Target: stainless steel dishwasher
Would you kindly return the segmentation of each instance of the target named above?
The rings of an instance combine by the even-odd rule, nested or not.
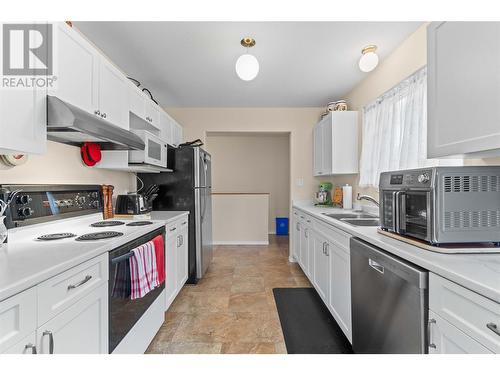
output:
[[[352,319],[352,341],[354,353],[427,353],[426,325],[428,312],[428,271],[386,252],[372,245],[357,238],[352,238],[350,242]]]

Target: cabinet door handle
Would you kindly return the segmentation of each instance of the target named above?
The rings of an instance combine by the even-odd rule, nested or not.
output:
[[[86,275],[84,279],[79,282],[75,284],[68,285],[67,290],[69,290],[77,288],[82,285],[86,283],[92,279],[92,276],[90,275]]]
[[[323,254],[325,254],[325,247],[326,243],[324,241],[323,243],[322,250]]]
[[[500,330],[497,325],[497,324],[491,322],[486,324],[487,328],[494,332],[496,334],[500,336]]]
[[[308,228],[306,228],[304,234],[306,239],[307,237],[308,239]]]
[[[95,110],[94,113],[95,114],[99,116],[100,115],[100,111],[99,110]]]
[[[382,274],[384,274],[384,267],[375,261],[374,261],[371,259],[369,259],[368,263],[370,267],[374,269],[378,272]]]
[[[428,320],[428,335],[429,345],[428,343],[429,348],[436,349],[436,345],[432,342],[432,331],[431,324],[435,324],[436,322],[436,320],[431,318],[431,319]]]
[[[36,345],[30,343],[26,345],[25,346],[25,350],[31,350],[31,354],[37,354],[37,352]]]
[[[329,244],[327,243],[325,243],[325,255],[328,256],[329,256]]]
[[[42,338],[46,336],[49,336],[49,354],[53,354],[54,352],[54,341],[53,334],[52,332],[47,330],[48,331],[44,331],[42,335]]]
[[[300,224],[298,223],[296,223],[296,230],[299,231],[300,231]]]
[[[107,116],[107,114],[105,113],[103,113],[103,118],[106,118]]]
[[[170,232],[172,232],[176,230],[176,227],[172,227],[170,230]]]
[[[187,221],[185,221],[180,225],[186,225],[187,223]]]

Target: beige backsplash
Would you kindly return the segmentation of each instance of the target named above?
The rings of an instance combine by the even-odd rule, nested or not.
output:
[[[47,151],[44,155],[30,155],[26,164],[15,167],[10,167],[0,166],[0,184],[107,184],[115,186],[114,195],[122,194],[135,189],[135,178],[133,173],[114,171],[85,166],[81,159],[79,148],[49,141],[48,140]]]

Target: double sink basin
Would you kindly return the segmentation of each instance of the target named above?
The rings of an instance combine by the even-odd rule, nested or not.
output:
[[[335,214],[323,213],[322,215],[335,219],[336,219],[354,226],[379,226],[380,224],[379,218],[377,216],[365,213],[343,213]]]

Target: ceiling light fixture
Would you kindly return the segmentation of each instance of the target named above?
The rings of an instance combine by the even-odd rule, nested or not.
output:
[[[365,72],[369,72],[376,68],[378,64],[379,60],[378,55],[374,52],[378,49],[376,45],[368,45],[362,49],[362,55],[359,61],[359,67],[361,71]]]
[[[240,56],[236,62],[235,68],[237,74],[239,78],[245,81],[250,81],[254,79],[258,75],[259,69],[259,63],[255,56],[248,54],[248,49],[256,45],[255,39],[248,37],[242,39],[240,43],[243,47],[247,48],[247,53]]]

